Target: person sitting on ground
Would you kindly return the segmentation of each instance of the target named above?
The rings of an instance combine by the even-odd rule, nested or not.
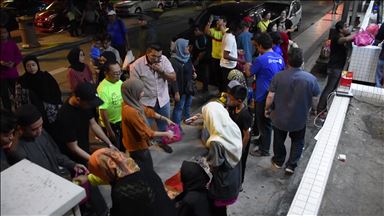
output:
[[[175,201],[178,212],[178,216],[213,216],[212,211],[209,200],[207,187],[210,182],[212,178],[212,174],[210,173],[209,166],[204,158],[197,158],[190,161],[183,161],[180,171],[181,177],[181,181],[183,185],[183,192],[176,196]]]
[[[104,131],[111,141],[114,142],[116,147],[124,152],[124,149],[121,143],[121,120],[122,102],[121,87],[123,82],[120,79],[121,72],[120,65],[116,62],[110,62],[106,67],[105,75],[106,75],[105,79],[101,81],[97,88],[98,96],[105,102],[99,106],[99,121]]]
[[[209,195],[212,200],[213,205],[213,215],[218,216],[227,215],[227,211],[226,207],[236,202],[241,186],[241,165],[242,143],[241,132],[238,126],[231,119],[227,110],[219,102],[210,102],[202,108],[202,114],[204,122],[209,134],[209,137],[205,144],[208,149],[207,161],[210,166],[213,177],[209,187]]]
[[[96,151],[91,155],[88,166],[91,173],[101,178],[104,184],[110,184],[112,188],[111,189],[112,207],[109,212],[111,216],[129,215],[142,216],[176,216],[176,210],[172,202],[168,197],[160,177],[151,169],[145,166],[141,166],[141,162],[136,162],[130,157],[128,155],[113,149],[104,148]],[[89,177],[76,178],[82,183],[91,180],[90,183],[95,184]]]
[[[14,148],[14,146],[17,142],[16,129],[17,123],[17,119],[14,114],[10,111],[1,109],[0,114],[0,159],[1,163],[0,165],[1,171],[2,171],[10,167],[10,163],[8,161],[6,156],[5,151],[9,151],[12,148]]]
[[[71,49],[67,56],[67,58],[70,64],[68,72],[68,79],[70,84],[70,88],[73,93],[79,84],[85,82],[94,83],[92,72],[90,68],[87,64],[83,63],[85,62],[85,56],[83,50],[78,47]]]
[[[172,115],[172,120],[181,127],[181,122],[183,118],[187,120],[190,116],[190,110],[192,102],[192,97],[194,94],[188,86],[196,76],[192,63],[190,56],[190,46],[188,45],[189,41],[181,38],[176,40],[176,53],[170,60],[171,64],[175,71],[176,75],[176,81],[172,82],[171,86],[171,90],[174,94],[174,98],[175,102],[174,109]]]
[[[18,80],[22,87],[28,90],[33,93],[37,100],[31,101],[39,110],[42,114],[44,123],[43,128],[49,133],[51,133],[53,129],[53,124],[56,119],[58,111],[62,104],[62,97],[60,88],[56,80],[51,74],[46,71],[41,71],[38,59],[32,55],[24,57],[23,62],[25,72]]]
[[[149,168],[153,169],[153,163],[151,155],[148,149],[150,145],[150,138],[166,136],[171,139],[174,135],[171,131],[154,131],[147,125],[147,118],[153,118],[159,120],[166,121],[167,124],[175,124],[170,119],[157,113],[152,109],[144,106],[140,101],[144,94],[144,85],[142,81],[138,79],[134,79],[130,78],[123,83],[121,90],[124,103],[122,109],[122,124],[123,144],[126,150],[134,160],[141,163]]]
[[[247,106],[244,102],[247,97],[247,88],[241,85],[239,85],[234,87],[229,90],[229,94],[228,111],[231,118],[237,125],[241,131],[242,139],[242,153],[241,158],[242,170],[241,175],[242,173],[241,183],[243,183],[245,174],[247,156],[248,156],[250,144],[250,131],[252,124],[252,116],[249,111]]]
[[[65,173],[71,172],[72,174],[79,173],[84,173],[88,172],[87,168],[81,164],[77,164],[61,153],[56,144],[49,134],[43,129],[43,120],[42,115],[34,105],[30,104],[25,104],[16,112],[17,120],[17,131],[20,136],[16,145],[8,151],[6,153],[9,160],[12,164],[16,163],[23,159],[27,159],[36,164],[56,174],[61,176]],[[59,166],[67,169],[67,172],[61,170]]]

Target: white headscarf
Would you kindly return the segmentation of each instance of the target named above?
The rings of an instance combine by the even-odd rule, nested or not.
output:
[[[226,152],[227,160],[231,167],[235,167],[240,160],[242,152],[242,139],[241,132],[239,128],[236,124],[230,117],[228,112],[220,103],[216,102],[208,102],[202,109],[204,124],[208,131],[210,135],[205,145],[209,148],[212,141],[216,141],[222,145]]]

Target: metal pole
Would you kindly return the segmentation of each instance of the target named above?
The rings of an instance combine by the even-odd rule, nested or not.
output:
[[[346,0],[348,1],[344,1],[343,14],[342,12],[341,22],[342,20],[345,24],[347,21],[348,16],[350,7],[350,1]]]
[[[357,12],[359,1],[354,1],[353,4],[352,15],[349,25],[352,27],[350,28],[354,28],[355,26],[355,21],[357,13]]]

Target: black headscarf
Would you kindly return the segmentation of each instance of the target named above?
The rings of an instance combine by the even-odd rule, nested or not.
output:
[[[49,73],[45,71],[41,71],[40,67],[39,62],[36,56],[31,55],[24,57],[23,62],[25,72],[20,78],[19,80],[22,87],[28,89],[34,93],[42,102],[47,102],[53,104],[61,104],[61,92],[57,82]],[[27,72],[26,65],[28,61],[34,61],[38,67],[38,71],[34,74]]]
[[[83,51],[78,47],[71,49],[67,56],[68,62],[69,60],[70,65],[69,67],[77,71],[82,72],[84,70],[85,64],[80,62],[79,59],[80,52]]]
[[[206,186],[210,179],[208,175],[207,175],[202,167],[198,164],[194,162],[187,161],[183,161],[181,168],[181,179],[183,183],[183,187],[184,191],[202,190],[206,189]]]

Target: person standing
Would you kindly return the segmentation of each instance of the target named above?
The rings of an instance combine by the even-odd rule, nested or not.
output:
[[[143,15],[138,17],[138,25],[140,26],[138,38],[137,42],[139,55],[137,56],[141,56],[145,55],[147,47],[151,44],[155,44],[160,42],[158,40],[158,35],[156,30],[154,26],[151,22],[149,17]]]
[[[252,44],[252,39],[253,35],[249,30],[251,24],[250,22],[242,21],[241,24],[242,32],[238,35],[237,40],[237,48],[243,50],[244,52],[244,57],[246,62],[248,63],[252,63],[252,57],[254,53],[254,47]]]
[[[13,94],[15,91],[15,87],[16,81],[19,76],[17,69],[17,65],[21,62],[22,58],[21,52],[14,41],[10,39],[10,35],[8,31],[5,27],[0,27],[0,76],[1,104],[0,104],[4,109],[11,110],[12,104],[9,93]]]
[[[212,42],[211,63],[211,71],[210,77],[215,78],[214,85],[220,87],[221,85],[220,62],[221,59],[223,54],[222,49],[222,40],[225,33],[227,31],[226,26],[227,20],[223,17],[219,17],[216,21],[216,25],[213,29],[211,27],[214,17],[210,16],[208,23],[206,24],[204,32],[211,38],[212,38]]]
[[[264,11],[262,15],[262,20],[259,21],[257,25],[257,28],[262,32],[266,32],[269,25],[271,21],[270,18],[271,20],[271,13],[268,11]]]
[[[31,94],[35,97],[35,100],[30,100],[39,110],[43,117],[44,123],[44,129],[49,133],[53,133],[53,125],[56,119],[58,111],[62,104],[61,91],[59,86],[57,82],[51,74],[46,71],[41,71],[38,59],[34,56],[30,55],[25,57],[23,61],[25,72],[18,80],[22,87],[29,90]]]
[[[83,63],[85,62],[85,56],[83,50],[77,47],[72,49],[71,49],[67,56],[67,58],[70,64],[67,76],[70,84],[70,88],[72,92],[76,89],[79,84],[85,82],[94,83],[92,72],[90,68],[87,64]]]
[[[287,174],[293,174],[303,150],[307,118],[310,108],[315,109],[315,105],[320,91],[316,78],[311,74],[301,68],[304,62],[302,49],[298,48],[293,48],[289,51],[288,60],[288,68],[274,76],[269,87],[269,91],[265,107],[265,116],[272,119],[274,135],[273,148],[274,155],[271,160],[273,165],[277,168],[281,168],[284,163],[286,155],[286,149],[284,143],[288,133],[291,140],[291,148],[285,170]]]
[[[330,55],[329,60],[327,67],[327,82],[321,94],[319,102],[317,106],[317,112],[320,113],[326,113],[327,109],[327,103],[328,95],[336,89],[339,83],[340,77],[341,77],[341,73],[345,65],[347,58],[348,51],[347,44],[353,40],[355,34],[350,34],[348,27],[343,21],[338,21],[335,25],[336,32],[331,39]],[[325,114],[321,116],[325,118]]]
[[[104,103],[99,106],[99,111],[100,123],[104,131],[110,140],[115,143],[116,147],[124,152],[124,149],[121,143],[121,126],[122,106],[123,98],[122,100],[121,90],[122,82],[120,79],[121,72],[120,65],[116,62],[110,62],[106,67],[105,75],[105,79],[102,80],[97,88],[97,92],[100,98]]]
[[[193,64],[196,69],[198,73],[198,79],[202,81],[203,85],[202,91],[206,93],[207,91],[208,93],[208,86],[210,81],[210,77],[209,62],[211,54],[209,52],[211,48],[211,41],[209,41],[207,37],[197,24],[195,27],[194,25],[194,41],[193,45],[192,54]]]
[[[236,39],[234,35],[235,28],[232,24],[229,29],[224,35],[222,42],[222,56],[220,62],[221,71],[220,72],[220,78],[219,91],[222,92],[226,91],[227,86],[229,81],[227,78],[230,71],[235,68],[238,63],[243,64],[245,63],[245,61],[238,58],[238,53],[237,48]]]
[[[111,45],[118,50],[121,58],[125,57],[128,50],[130,50],[129,42],[127,32],[125,25],[122,20],[116,17],[116,12],[113,10],[111,10],[107,13],[108,17],[107,32],[111,37]]]
[[[286,10],[283,10],[280,15],[280,17],[278,21],[278,27],[279,31],[286,32],[290,40],[291,38],[291,32],[294,32],[297,27],[294,27],[293,29],[293,24],[291,20],[289,19],[287,19],[287,14]]]
[[[161,121],[165,121],[168,125],[173,123],[170,119],[155,112],[153,109],[143,106],[139,99],[143,97],[145,91],[144,84],[141,80],[133,79],[128,79],[123,84],[121,90],[124,103],[122,109],[122,125],[123,143],[126,150],[134,160],[153,170],[153,163],[151,155],[148,149],[150,145],[150,139],[154,137],[165,137],[171,138],[173,137],[173,133],[169,131],[153,131],[147,124],[150,117]]]
[[[376,87],[381,87],[381,89],[384,85],[383,72],[384,74],[384,48],[382,48],[380,53],[378,62],[376,70],[375,83]],[[380,42],[381,44],[384,39],[384,23],[382,23],[377,35],[376,34],[374,45],[378,45]]]
[[[270,119],[264,116],[264,109],[269,86],[272,79],[278,72],[282,71],[285,67],[284,61],[281,55],[275,53],[272,49],[272,39],[268,33],[262,33],[257,37],[253,39],[257,49],[261,55],[255,59],[251,66],[248,64],[245,68],[245,72],[248,77],[256,75],[256,85],[255,106],[255,110],[256,122],[260,137],[258,140],[260,142],[258,150],[251,152],[251,155],[260,157],[263,156],[270,156],[269,152],[271,140],[271,134],[272,130],[271,123]]]
[[[192,102],[192,92],[189,92],[188,87],[188,83],[191,83],[193,78],[196,77],[194,72],[189,50],[189,41],[181,38],[180,38],[175,41],[176,47],[176,53],[170,60],[171,64],[175,71],[176,75],[176,81],[171,83],[171,88],[174,95],[175,102],[174,109],[172,115],[172,120],[181,127],[181,122],[183,118],[187,120],[190,116],[190,109]]]
[[[135,61],[130,67],[130,77],[136,79],[140,79],[144,84],[144,95],[140,100],[143,105],[153,108],[155,111],[157,113],[168,118],[170,117],[170,99],[168,89],[168,81],[172,82],[176,80],[176,75],[172,66],[172,65],[166,56],[163,55],[161,47],[157,44],[151,44],[147,49],[146,54]],[[166,131],[167,126],[166,122],[158,119],[156,120],[158,131]],[[159,144],[168,153],[172,152],[172,148],[167,145]],[[152,125],[153,121],[152,119],[148,119],[148,124]]]

